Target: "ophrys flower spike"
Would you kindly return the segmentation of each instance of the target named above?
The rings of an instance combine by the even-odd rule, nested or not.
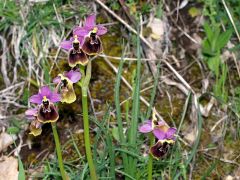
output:
[[[64,169],[64,165],[63,165],[61,149],[59,139],[56,128],[56,121],[58,120],[59,116],[57,109],[54,103],[58,103],[61,99],[61,95],[55,92],[52,92],[48,86],[44,86],[39,89],[39,90],[38,94],[36,94],[30,97],[30,102],[33,103],[37,104],[37,107],[33,109],[30,109],[25,112],[25,114],[27,118],[32,120],[31,124],[30,125],[30,134],[37,136],[41,134],[42,133],[42,129],[41,128],[43,123],[51,123],[55,142],[58,159],[60,171],[61,173],[62,179],[65,180],[69,179]]]

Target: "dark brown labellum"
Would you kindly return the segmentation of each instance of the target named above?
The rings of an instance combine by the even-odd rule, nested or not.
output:
[[[100,38],[97,36],[91,36],[90,34],[90,37],[86,37],[83,45],[82,48],[85,53],[89,55],[95,55],[101,53],[103,49],[102,48],[102,44]]]
[[[53,122],[57,121],[57,120],[59,117],[58,113],[54,105],[55,104],[50,103],[47,109],[46,109],[44,104],[41,105],[39,109],[37,118],[40,122],[45,123],[49,122]]]
[[[78,42],[73,42],[73,48],[76,52],[77,51],[80,49],[80,43]]]
[[[168,152],[172,145],[173,144],[166,141],[162,142],[163,141],[158,141],[155,145],[150,148],[150,153],[156,158],[158,158],[156,159],[162,158],[167,155]]]
[[[85,53],[80,49],[77,51],[75,49],[71,49],[69,52],[69,57],[68,59],[70,67],[75,67],[77,64],[86,65],[88,61],[88,59]]]

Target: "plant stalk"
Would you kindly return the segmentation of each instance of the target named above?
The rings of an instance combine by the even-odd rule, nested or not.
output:
[[[151,154],[149,153],[148,168],[148,180],[152,180],[152,174],[153,162],[153,158]],[[150,147],[152,147],[154,143],[154,137],[152,133],[149,135],[150,143]]]
[[[95,167],[93,161],[91,149],[90,138],[89,125],[88,106],[88,87],[91,76],[91,61],[87,64],[86,76],[82,76],[82,82],[81,86],[82,92],[82,103],[83,117],[84,133],[84,137],[85,149],[88,163],[90,171],[90,174],[91,180],[97,180],[97,177]],[[81,68],[80,66],[82,74],[83,73],[85,73],[82,66]]]
[[[61,150],[61,146],[60,143],[59,138],[56,127],[56,123],[54,122],[51,123],[51,124],[54,137],[56,150],[58,159],[58,163],[59,165],[61,175],[63,180],[67,180],[67,178],[64,168],[62,156]]]

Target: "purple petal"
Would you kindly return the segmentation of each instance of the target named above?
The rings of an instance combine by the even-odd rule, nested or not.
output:
[[[42,97],[45,96],[49,99],[52,94],[52,93],[49,87],[47,86],[42,86],[39,91],[39,93]]]
[[[166,133],[165,133],[159,129],[155,129],[154,128],[153,133],[158,140],[162,140],[166,139]]]
[[[78,36],[78,39],[80,43],[80,46],[81,48],[84,42],[85,37],[83,36]]]
[[[74,83],[78,82],[81,78],[81,73],[78,71],[71,70],[64,75],[68,78]]]
[[[152,131],[153,130],[152,127],[152,122],[153,121],[149,120],[143,123],[143,124],[138,127],[140,128],[138,128],[141,133],[148,133]]]
[[[169,128],[167,132],[166,133],[166,138],[169,139],[174,139],[175,138],[174,135],[175,134],[177,129],[175,128]]]
[[[61,77],[58,76],[53,79],[53,83],[57,84],[61,82]]]
[[[53,92],[49,98],[49,100],[53,103],[59,102],[61,99],[61,95],[57,93]]]
[[[68,50],[72,48],[72,41],[70,40],[67,41],[66,39],[65,41],[61,42],[60,47],[66,50]]]
[[[78,36],[78,40],[80,41],[81,44],[84,40],[84,36]]]
[[[31,96],[29,100],[30,100],[31,103],[41,104],[42,102],[42,96],[40,94],[36,94],[36,95]]]
[[[105,28],[105,27],[101,25],[97,25],[98,31],[97,30],[97,35],[101,36],[102,35],[106,34],[107,32],[107,28]]]
[[[86,19],[85,24],[85,26],[95,26],[96,22],[95,24],[96,20],[96,15],[95,14],[91,14],[93,15],[89,15]]]
[[[88,34],[91,30],[88,31],[86,28],[80,27],[78,27],[74,29],[73,32],[74,35],[78,35],[79,37],[83,37],[87,35],[88,35]]]
[[[37,108],[33,108],[35,109],[29,109],[25,111],[25,116],[29,119],[35,119],[34,115],[35,116],[36,116],[38,112]]]

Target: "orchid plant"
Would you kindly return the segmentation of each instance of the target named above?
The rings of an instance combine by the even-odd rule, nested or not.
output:
[[[150,148],[149,152],[150,152],[148,168],[148,179],[152,179],[152,157],[153,157],[158,160],[166,156],[171,146],[175,143],[176,137],[176,128],[169,127],[166,123],[165,121],[158,121],[156,116],[156,112],[155,107],[152,114],[152,118],[151,120],[147,120],[142,124],[139,127],[139,132],[144,133],[150,133]],[[156,138],[157,142],[155,144],[155,140]]]
[[[69,104],[75,102],[77,97],[75,93],[73,84],[76,83],[81,87],[82,91],[83,125],[84,123],[84,135],[86,154],[90,171],[90,175],[92,180],[96,180],[97,178],[95,168],[92,157],[91,151],[89,131],[88,105],[87,102],[88,88],[89,82],[91,78],[91,60],[88,58],[92,55],[97,55],[103,51],[102,43],[99,37],[107,33],[107,29],[102,25],[96,25],[96,15],[91,15],[86,18],[85,23],[83,27],[76,27],[73,31],[73,36],[68,40],[64,40],[60,45],[61,48],[68,51],[68,65],[72,68],[69,72],[64,72],[53,79],[53,82],[56,86],[54,91],[51,91],[48,86],[44,86],[40,88],[39,93],[30,97],[29,101],[32,103],[37,104],[37,106],[26,111],[25,114],[27,118],[31,121],[30,128],[30,134],[37,136],[42,133],[42,125],[46,123],[51,123],[55,141],[61,175],[63,180],[68,179],[63,166],[61,150],[59,139],[56,129],[56,122],[59,118],[59,116],[57,108],[56,103],[60,102]]]

